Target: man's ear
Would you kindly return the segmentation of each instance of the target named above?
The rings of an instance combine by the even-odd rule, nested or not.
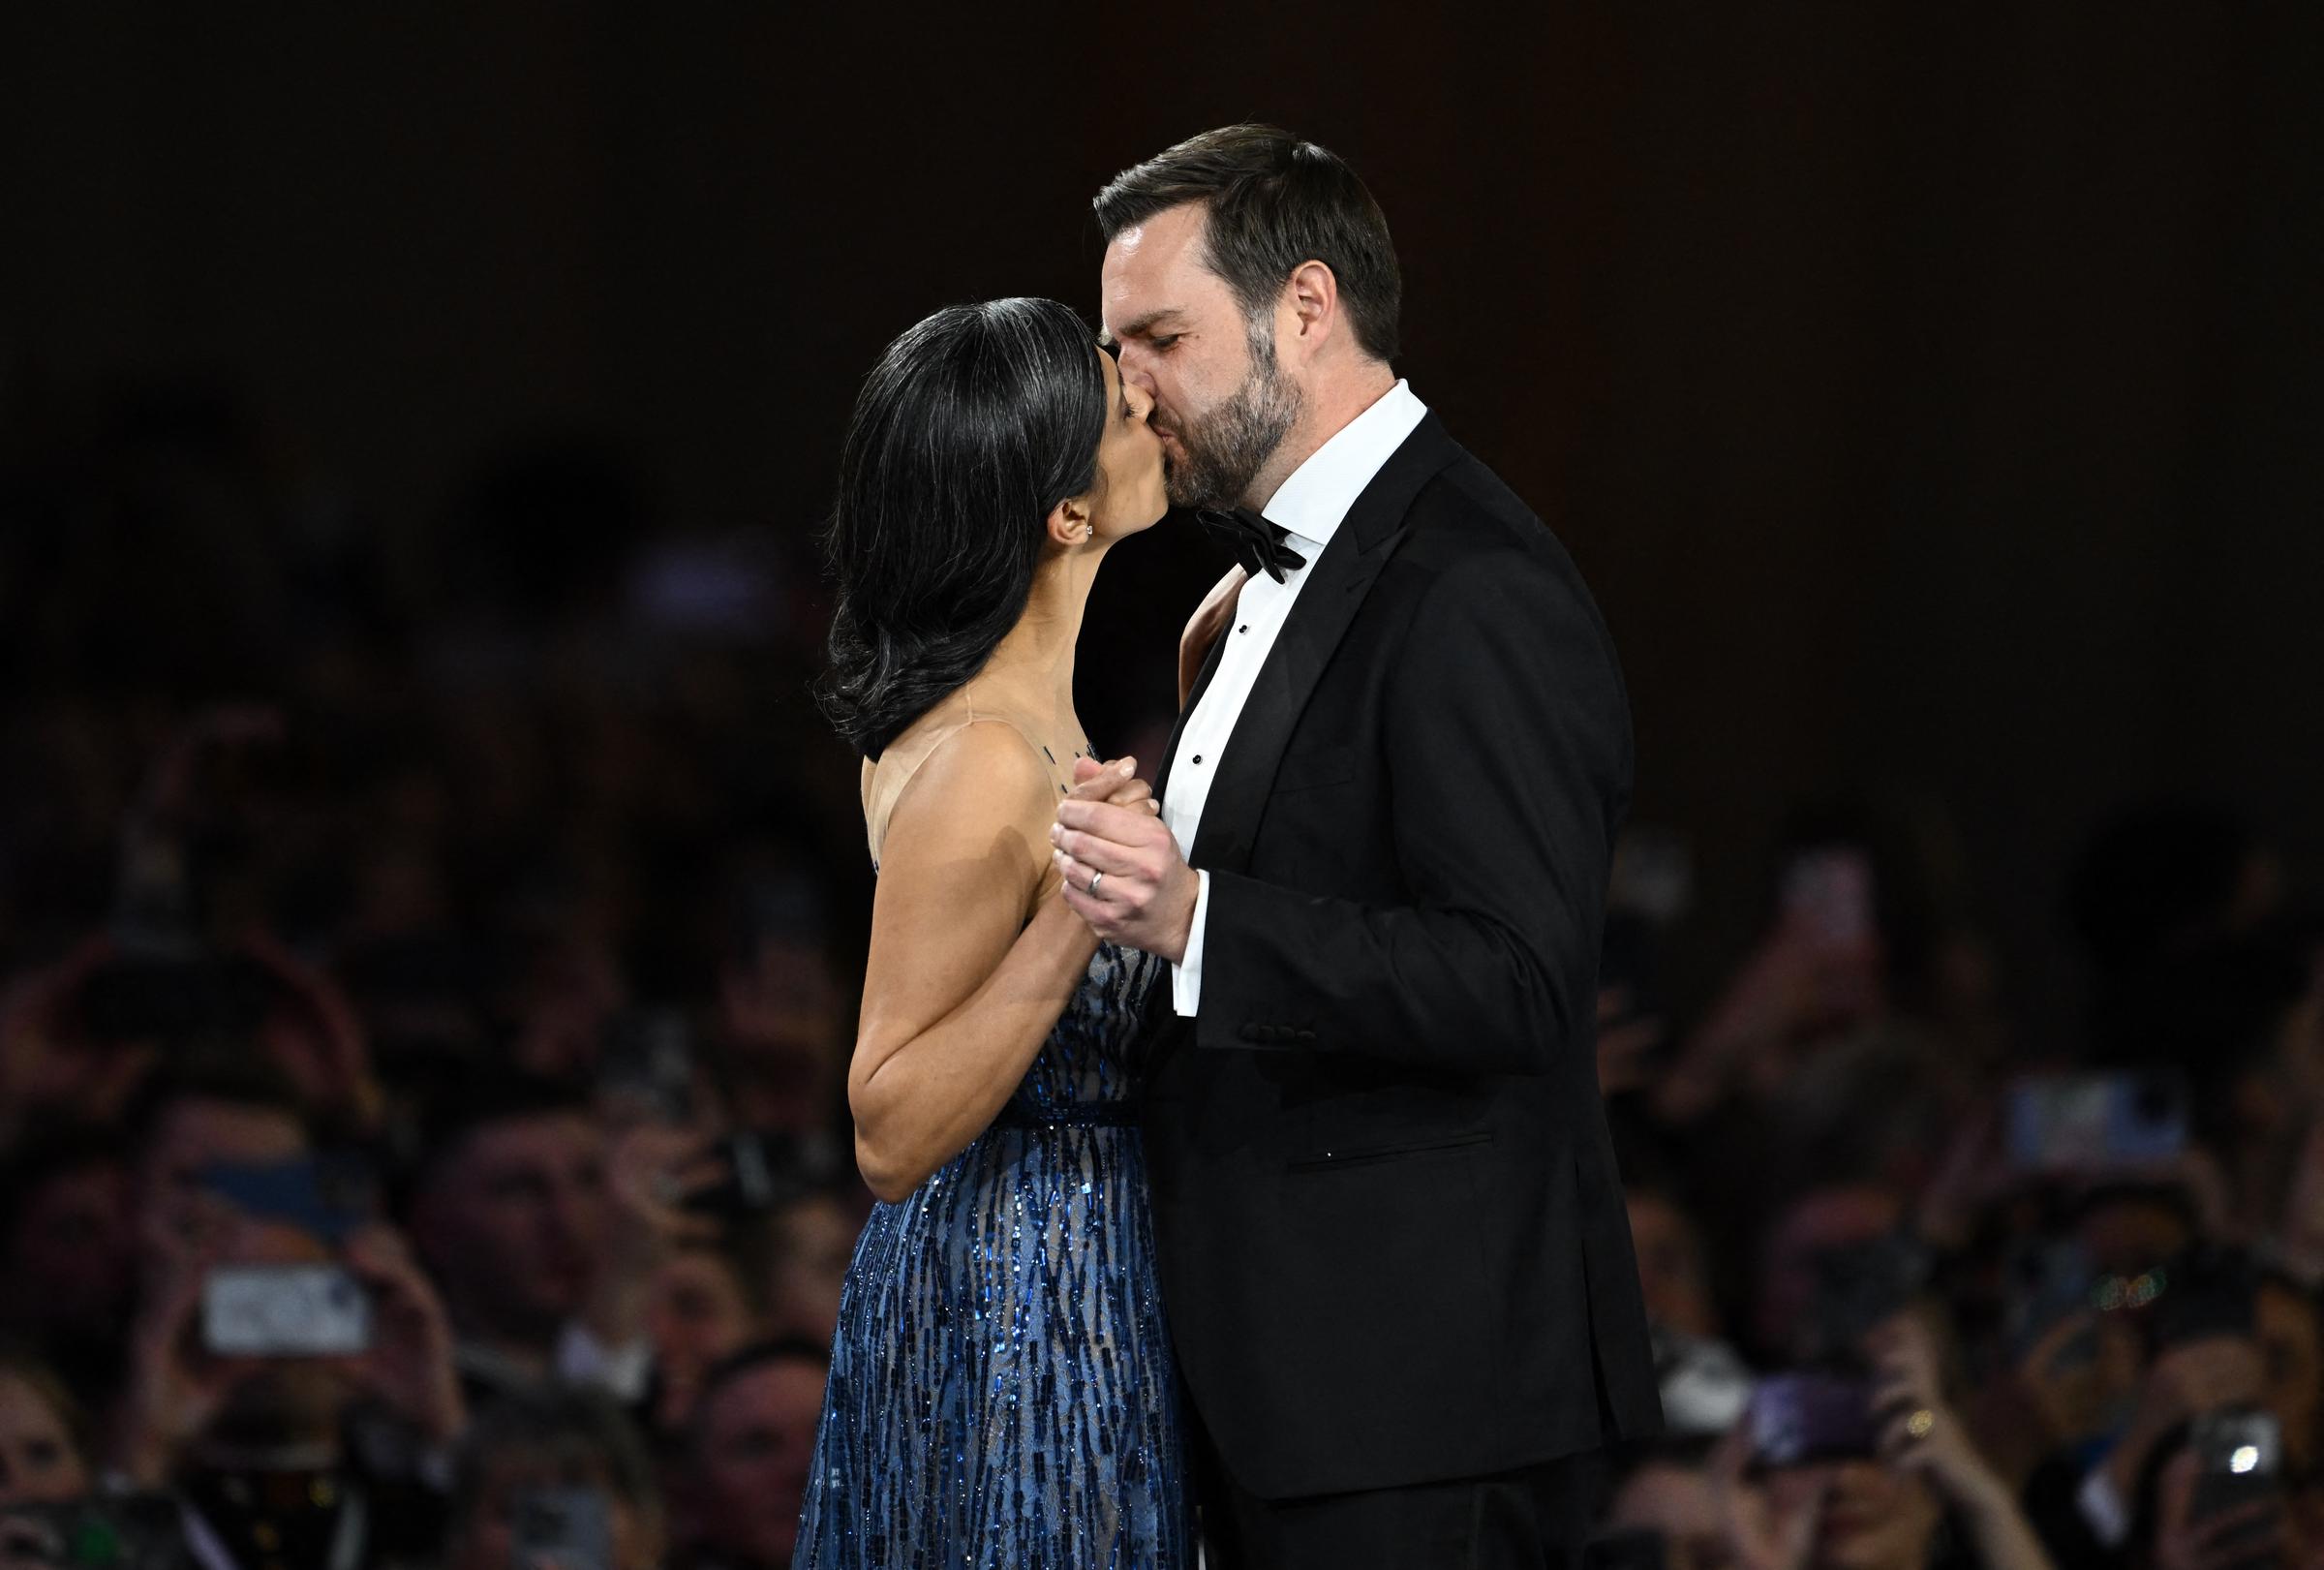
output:
[[[1076,497],[1060,502],[1048,516],[1045,528],[1048,543],[1055,547],[1065,549],[1077,548],[1089,542],[1093,536],[1089,497]]]
[[[1337,325],[1337,296],[1335,276],[1327,263],[1311,260],[1295,268],[1286,284],[1284,302],[1294,318],[1298,337],[1311,350],[1318,348]]]

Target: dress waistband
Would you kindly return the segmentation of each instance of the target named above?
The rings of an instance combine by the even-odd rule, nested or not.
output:
[[[1078,1104],[1049,1109],[1031,1109],[1006,1105],[994,1121],[993,1127],[1025,1129],[1051,1127],[1137,1127],[1142,1120],[1142,1108],[1135,1100]]]

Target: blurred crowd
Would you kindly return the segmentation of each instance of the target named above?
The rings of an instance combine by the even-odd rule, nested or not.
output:
[[[842,1089],[869,882],[852,769],[805,696],[822,632],[808,539],[674,528],[601,445],[554,439],[491,459],[427,521],[383,520],[309,483],[214,391],[187,385],[45,409],[0,445],[0,1562],[139,1565],[774,1570],[789,1559],[844,1267],[869,1199],[854,1173]],[[2071,1037],[2021,1035],[1942,836],[1877,802],[1832,804],[1770,828],[1764,930],[1739,959],[1692,953],[1685,840],[1640,828],[1621,847],[1598,1049],[1663,1375],[1667,1433],[1613,1459],[1597,1552],[1608,1564],[1908,1570],[1928,1566],[2324,1564],[2324,942],[2262,833],[2214,806],[2165,802],[2104,820],[2059,853],[2087,986]]]
[[[381,519],[317,486],[214,388],[195,384],[41,404],[0,426],[0,1562],[352,1570],[361,1566],[775,1567],[788,1562],[845,1264],[870,1201],[855,1174],[842,1088],[869,878],[850,764],[806,694],[821,643],[810,539],[666,527],[652,497],[598,442],[556,436],[486,459],[430,519]]]
[[[2203,1567],[2324,1563],[2324,937],[2264,837],[2221,808],[2171,800],[2125,810],[2063,851],[2067,925],[2087,972],[2069,1038],[2037,1042],[2015,1030],[1942,844],[1911,815],[1854,803],[1804,810],[1775,836],[1762,937],[1687,1019],[1665,1019],[1654,998],[1671,930],[1674,847],[1635,834],[1617,869],[1598,1061],[1623,1165],[1669,1427],[1663,1439],[1619,1458],[1599,1550],[1613,1563],[1903,1570],[1927,1564]]]

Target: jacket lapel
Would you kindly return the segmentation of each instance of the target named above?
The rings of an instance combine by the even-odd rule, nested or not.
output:
[[[1406,512],[1422,487],[1460,451],[1430,413],[1396,450],[1361,493],[1302,585],[1231,733],[1205,806],[1189,863],[1198,868],[1239,872],[1248,866],[1253,841],[1292,729],[1373,581],[1402,537]],[[1214,647],[1202,680],[1206,686],[1219,651]]]

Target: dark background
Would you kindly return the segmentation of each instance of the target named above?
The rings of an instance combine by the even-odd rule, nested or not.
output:
[[[1629,668],[1639,736],[1638,818],[1680,828],[1695,846],[1707,953],[1734,946],[1758,913],[1770,824],[1800,795],[1859,785],[1918,804],[1953,844],[1964,900],[1997,935],[2019,1008],[2040,1029],[2064,1017],[2055,889],[2065,853],[2111,805],[2187,788],[2242,806],[2309,877],[2324,859],[2324,759],[2315,720],[2324,410],[2324,53],[2307,6],[1813,6],[1424,9],[1372,4],[1208,24],[1180,11],[1086,6],[1008,20],[857,7],[538,5],[226,8],[95,3],[9,8],[0,24],[0,435],[12,459],[36,460],[121,387],[192,383],[230,394],[312,531],[357,541],[368,571],[438,571],[414,541],[448,527],[478,466],[528,444],[587,443],[634,502],[575,510],[569,547],[586,560],[594,528],[774,535],[802,572],[854,384],[885,340],[941,302],[1044,292],[1092,310],[1098,249],[1086,198],[1116,169],[1205,126],[1249,116],[1290,125],[1351,159],[1391,215],[1408,272],[1404,371],[1458,436],[1554,523],[1597,589]],[[1092,735],[1119,747],[1168,702],[1169,634],[1213,569],[1202,541],[1175,529],[1125,546],[1101,584],[1080,675]],[[851,762],[836,742],[783,765],[851,788]],[[22,616],[46,592],[20,564],[0,606]],[[56,678],[25,658],[11,681]]]

